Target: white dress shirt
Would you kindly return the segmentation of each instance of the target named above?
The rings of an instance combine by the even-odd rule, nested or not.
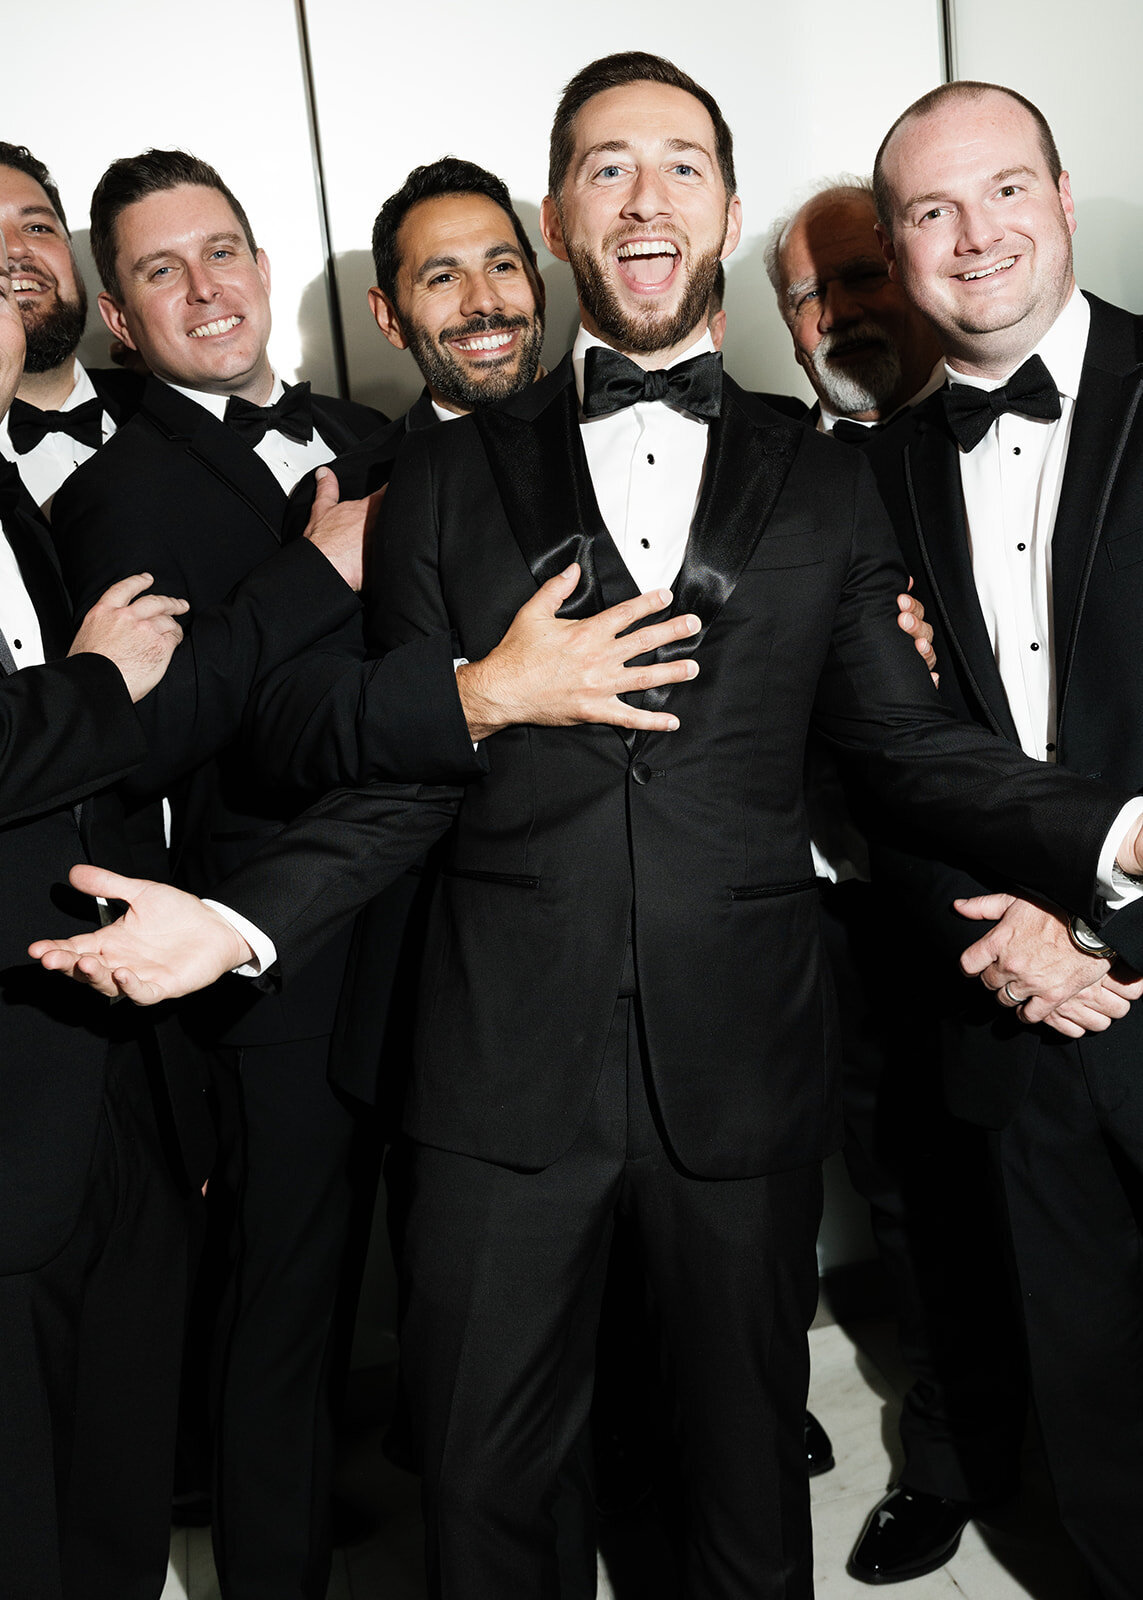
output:
[[[664,402],[641,402],[608,415],[589,419],[581,415],[580,428],[592,482],[602,518],[640,592],[672,585],[679,571],[703,482],[709,431],[707,422]],[[586,351],[604,344],[581,326],[573,347],[572,362],[577,393],[582,407]],[[715,350],[706,328],[669,366]]]
[[[316,426],[309,443],[300,443],[273,429],[269,429],[254,450],[269,468],[287,496],[307,472],[332,460],[336,452],[324,441]],[[170,384],[179,393],[202,406],[223,422],[229,397]],[[274,405],[281,399],[285,388],[283,381],[275,373],[271,391],[265,405]]]
[[[34,607],[26,589],[14,552],[6,536],[0,531],[0,631],[18,668],[43,664],[45,658],[38,619]]]
[[[10,438],[7,414],[0,423],[0,454],[17,465],[22,481],[35,502],[42,510],[46,508],[57,490],[76,468],[95,454],[93,449],[60,432],[48,433],[33,449],[22,455],[16,452]],[[75,384],[66,401],[57,409],[66,413],[97,397],[92,380],[80,362],[75,360]],[[106,443],[116,430],[116,423],[104,407],[102,418],[102,443]]]

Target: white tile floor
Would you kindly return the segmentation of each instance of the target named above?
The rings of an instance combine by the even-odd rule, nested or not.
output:
[[[859,1331],[860,1344],[838,1326],[819,1327],[811,1333],[812,1369],[810,1405],[832,1436],[837,1468],[812,1482],[817,1600],[869,1599],[871,1590],[846,1576],[845,1561],[867,1514],[896,1473],[896,1417],[903,1376],[895,1360],[889,1324],[864,1324]],[[894,1589],[905,1600],[1082,1600],[1088,1591],[1057,1525],[1038,1452],[1031,1446],[1025,1460],[1025,1489],[1019,1501],[988,1527],[970,1526],[954,1559],[942,1570]],[[337,1549],[328,1600],[424,1600],[416,1481],[379,1459],[376,1428],[368,1428],[351,1447],[342,1472],[346,1493],[370,1524],[366,1537]],[[220,1600],[207,1530],[174,1531],[164,1600]],[[658,1584],[611,1583],[601,1563],[598,1600],[656,1600]]]

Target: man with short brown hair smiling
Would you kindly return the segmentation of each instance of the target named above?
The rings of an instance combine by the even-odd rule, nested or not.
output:
[[[136,374],[120,369],[85,369],[76,354],[87,320],[87,293],[73,249],[59,193],[46,166],[25,147],[0,141],[0,226],[4,229],[15,296],[25,324],[27,351],[23,377],[9,413],[0,422],[0,454],[15,461],[34,502],[45,511],[63,480],[95,451],[136,408],[143,383]]]

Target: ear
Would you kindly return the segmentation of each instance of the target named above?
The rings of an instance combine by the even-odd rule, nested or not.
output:
[[[398,350],[404,350],[409,347],[400,325],[397,309],[391,300],[375,285],[368,290],[368,300],[372,314],[380,330],[387,340]]]
[[[899,283],[900,279],[897,264],[897,260],[891,237],[888,231],[881,222],[877,221],[875,225],[875,232],[888,268],[889,275],[892,280]]]
[[[737,247],[741,237],[742,225],[742,211],[740,199],[736,194],[730,201],[728,206],[726,235],[719,258],[725,260]]]
[[[112,336],[134,351],[139,350],[130,333],[124,311],[105,289],[98,294],[97,303],[102,317]]]
[[[1077,225],[1074,213],[1074,203],[1072,197],[1070,185],[1070,174],[1066,171],[1061,171],[1058,187],[1062,208],[1068,228],[1070,234],[1074,235]]]
[[[258,248],[255,257],[257,268],[267,295],[269,295],[271,286],[270,275],[270,263],[265,251]]]
[[[716,351],[721,350],[725,335],[726,323],[726,310],[721,308],[709,319],[708,328]]]
[[[540,217],[540,229],[545,244],[553,256],[566,262],[569,258],[564,240],[561,220],[554,198],[546,195],[541,204]]]

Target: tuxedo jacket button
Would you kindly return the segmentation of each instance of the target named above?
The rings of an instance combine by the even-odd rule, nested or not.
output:
[[[653,774],[649,766],[644,761],[635,761],[631,767],[631,776],[637,784],[644,785],[649,782]]]

